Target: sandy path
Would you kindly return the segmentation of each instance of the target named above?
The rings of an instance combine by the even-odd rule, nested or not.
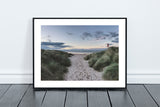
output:
[[[89,61],[84,60],[84,57],[87,55],[79,54],[74,54],[74,56],[70,57],[71,63],[72,65],[67,69],[69,70],[67,74],[65,74],[65,80],[69,81],[70,80],[102,80],[102,72],[98,72],[93,69],[94,68],[89,67],[88,62]]]

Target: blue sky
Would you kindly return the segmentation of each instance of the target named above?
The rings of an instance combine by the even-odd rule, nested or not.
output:
[[[86,25],[85,26],[77,25],[66,25],[64,26],[60,25],[56,26],[48,25],[47,26],[43,25],[42,27],[41,25],[41,44],[43,49],[43,47],[47,47],[50,49],[86,49],[101,48],[105,48],[107,43],[109,43],[113,45],[118,45],[119,36],[118,34],[119,30],[118,26],[114,25],[115,26],[103,25],[105,26],[94,25],[90,26]]]

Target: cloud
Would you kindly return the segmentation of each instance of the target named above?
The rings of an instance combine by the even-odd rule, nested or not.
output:
[[[116,39],[112,40],[112,42],[117,43],[119,43],[119,38],[114,38]]]
[[[83,40],[87,40],[85,39],[90,40],[88,39],[92,38],[92,34],[88,32],[83,32],[85,33],[82,33],[81,37]]]
[[[120,35],[116,32],[110,32],[110,35],[113,37],[118,37]]]
[[[104,39],[112,40],[112,39],[117,37],[120,35],[116,32],[113,32],[105,33],[102,31],[97,31],[93,33],[86,32],[82,33],[81,38],[83,40],[106,40]]]
[[[73,35],[73,33],[69,32],[65,32],[69,35]]]
[[[103,32],[101,31],[96,31],[94,37],[95,35],[96,39],[100,38],[103,34]]]
[[[106,37],[110,36],[108,34],[104,34],[104,32],[100,31],[96,31],[94,35],[97,41],[98,40],[102,40],[106,39]]]
[[[83,35],[87,37],[92,37],[92,34],[88,32],[84,32]]]
[[[111,35],[107,34],[102,34],[106,37],[109,37]]]
[[[96,37],[96,40],[105,40],[107,38],[104,36],[100,36]]]
[[[67,45],[64,44],[66,43],[60,42],[41,42],[41,48],[44,49],[60,49],[68,47],[72,47],[71,46]]]
[[[61,42],[60,42],[41,42],[41,45],[49,45],[60,46],[65,44]]]

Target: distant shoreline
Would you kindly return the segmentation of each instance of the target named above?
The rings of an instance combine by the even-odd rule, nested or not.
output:
[[[66,52],[68,53],[78,55],[87,55],[92,54],[92,52],[88,53],[90,52]]]

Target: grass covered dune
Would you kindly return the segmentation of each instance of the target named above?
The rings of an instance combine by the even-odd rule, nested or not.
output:
[[[110,47],[105,51],[103,51],[87,55],[87,56],[83,58],[86,60],[88,60],[89,66],[94,68],[96,70],[100,72],[103,72],[103,79],[108,80],[118,80],[118,67],[119,69],[118,65],[119,67],[118,63],[119,59],[118,51],[118,47]]]
[[[64,80],[64,74],[68,72],[67,66],[68,68],[71,64],[70,60],[69,59],[70,56],[72,56],[72,54],[67,54],[69,53],[65,52],[54,50],[41,50],[41,80]]]

